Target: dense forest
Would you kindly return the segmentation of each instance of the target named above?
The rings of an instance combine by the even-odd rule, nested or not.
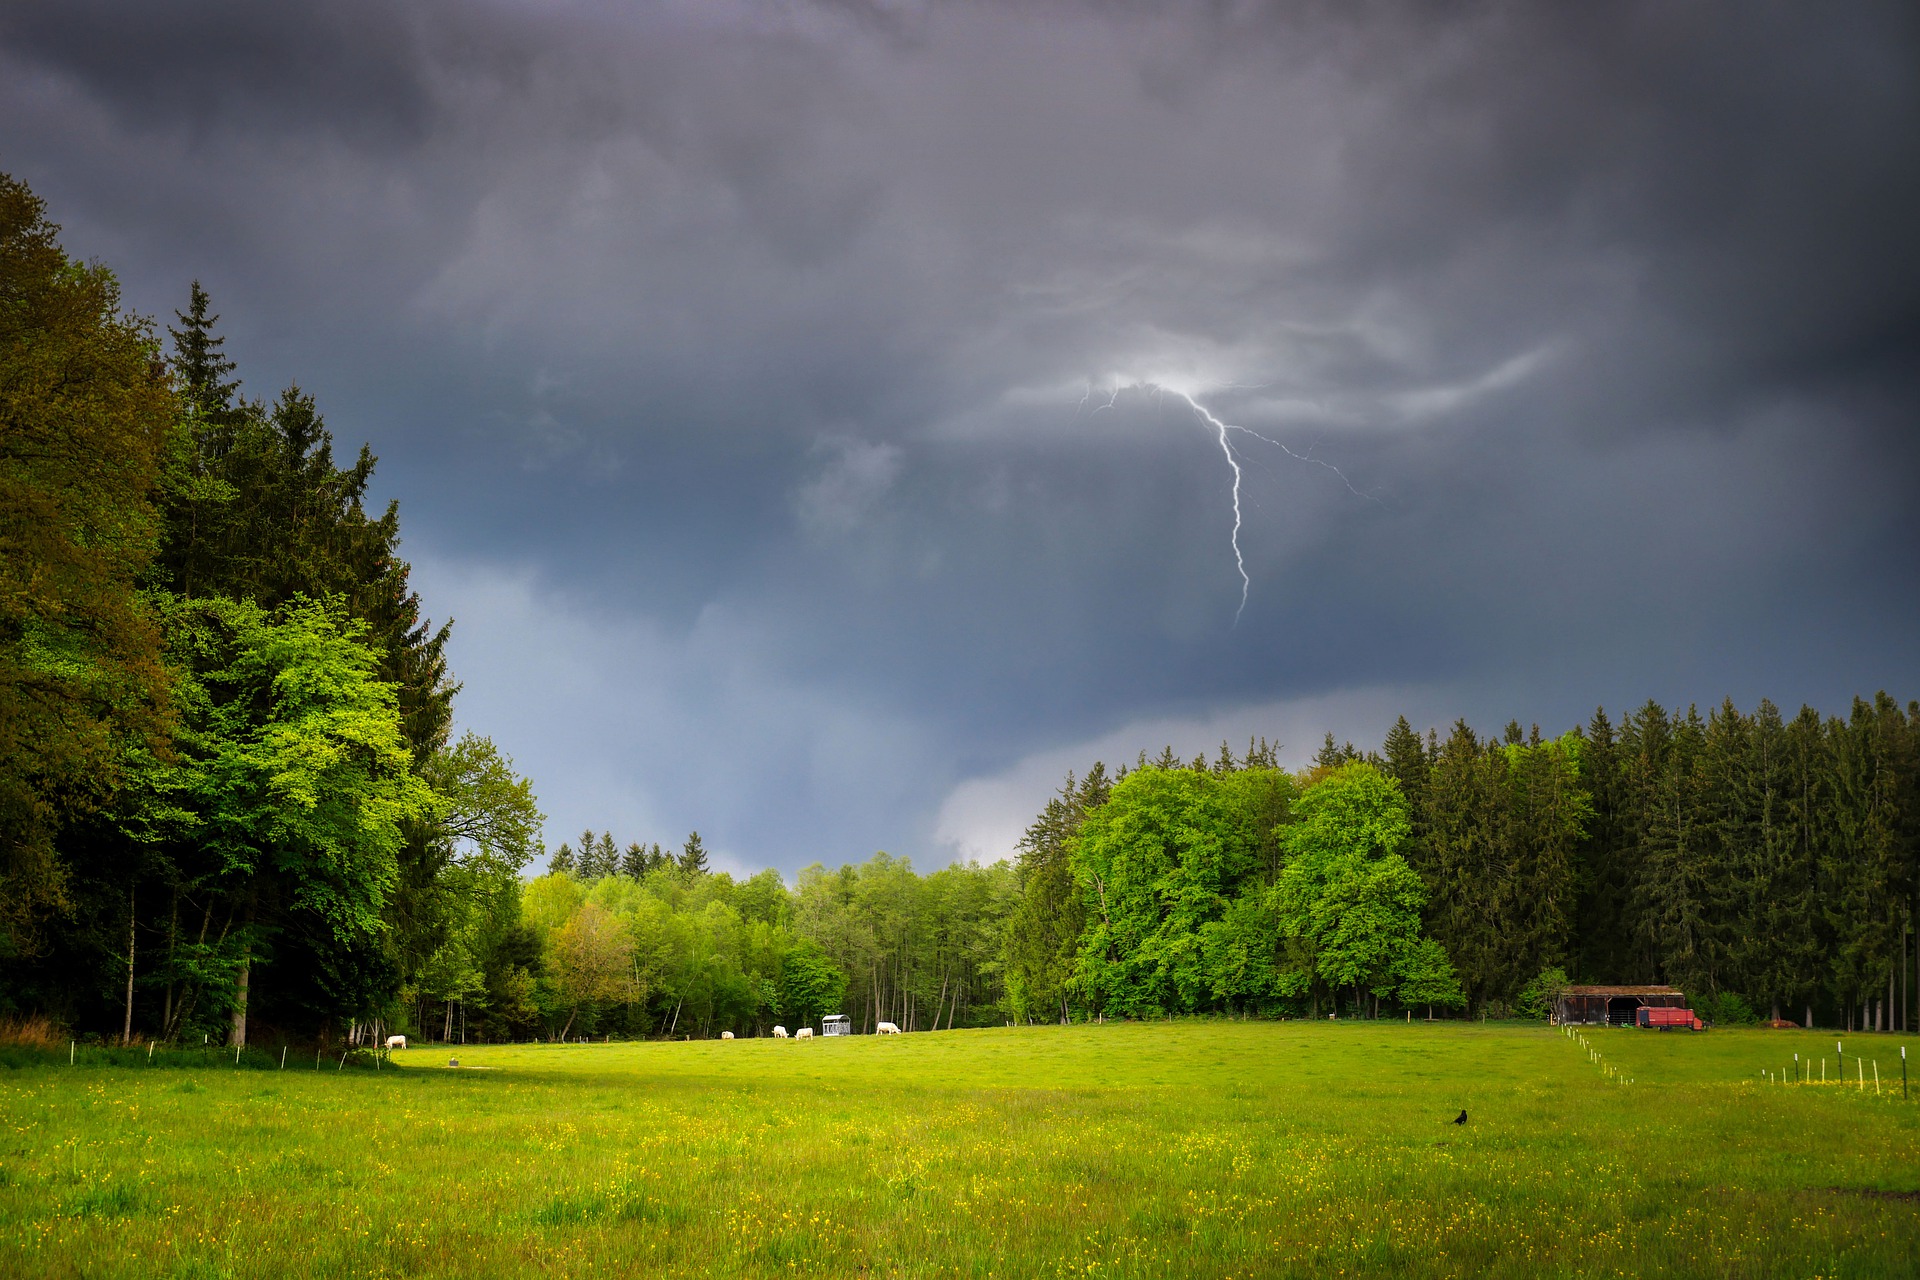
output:
[[[111,272],[67,258],[41,203],[25,186],[0,174],[0,823],[0,1013],[40,1013],[95,1033],[245,1044],[250,1025],[321,1040],[382,1014],[436,971],[474,902],[517,891],[517,874],[539,850],[532,789],[485,737],[449,741],[455,685],[445,667],[446,626],[432,627],[409,586],[395,507],[372,515],[363,504],[376,461],[366,449],[343,467],[313,398],[290,387],[270,403],[243,397],[205,294],[196,284],[165,345],[147,321],[125,313]]]
[[[364,447],[343,466],[314,399],[293,386],[268,402],[244,396],[206,294],[196,283],[165,336],[123,309],[112,273],[68,258],[33,193],[0,175],[0,1021],[40,1016],[99,1039],[211,1043],[365,1040],[373,1026],[448,1040],[754,1034],[835,1012],[912,1029],[1164,1016],[1540,1016],[1554,987],[1570,980],[1676,983],[1708,1017],[1910,1028],[1920,976],[1920,705],[1858,700],[1845,717],[1644,706],[1615,724],[1603,713],[1553,739],[1513,724],[1493,738],[1457,722],[1444,738],[1398,721],[1377,752],[1326,741],[1310,767],[1291,772],[1266,741],[1188,761],[1170,751],[1069,777],[1006,861],[920,873],[897,857],[740,879],[713,869],[697,832],[674,848],[588,831],[548,854],[532,786],[488,737],[451,734],[457,686],[401,556],[398,510],[365,508],[376,459]]]
[[[1455,1005],[1477,1015],[1539,1012],[1556,982],[1677,984],[1709,1015],[1730,1022],[1762,1017],[1872,1029],[1911,1028],[1920,966],[1914,923],[1920,884],[1920,705],[1880,695],[1832,718],[1804,707],[1790,720],[1768,701],[1747,715],[1728,702],[1704,716],[1648,703],[1616,724],[1604,713],[1552,740],[1512,723],[1496,738],[1457,722],[1445,738],[1416,734],[1402,716],[1375,753],[1327,739],[1311,768],[1294,778],[1274,772],[1264,743],[1237,762],[1224,744],[1216,761],[1161,759],[1114,783],[1099,766],[1066,785],[1025,837],[1017,869],[1020,893],[1007,929],[1005,977],[1011,1010],[1021,1017],[1248,1010],[1282,1013]],[[1331,786],[1344,792],[1342,820],[1324,825]],[[1347,881],[1310,869],[1331,850]],[[1382,949],[1365,965],[1348,955],[1371,938]],[[1274,832],[1261,824],[1284,805],[1289,810]]]

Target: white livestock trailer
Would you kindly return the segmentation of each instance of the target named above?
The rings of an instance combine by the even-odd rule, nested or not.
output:
[[[831,1014],[823,1017],[821,1032],[822,1036],[843,1036],[852,1034],[852,1023],[850,1017],[840,1014]]]

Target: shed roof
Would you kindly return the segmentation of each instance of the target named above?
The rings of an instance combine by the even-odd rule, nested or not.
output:
[[[1662,995],[1684,995],[1680,988],[1669,986],[1617,986],[1595,985],[1572,985],[1562,989],[1563,995],[1576,996],[1639,996]]]

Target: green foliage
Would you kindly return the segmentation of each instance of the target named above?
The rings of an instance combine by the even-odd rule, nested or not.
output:
[[[1106,803],[1112,784],[1102,763],[1096,762],[1082,781],[1069,774],[1064,786],[1025,832],[1019,845],[1016,868],[1017,897],[1006,927],[1006,950],[1002,962],[1010,1013],[1019,1021],[1070,1021],[1072,984],[1087,909],[1074,881],[1070,850],[1086,812]]]
[[[1420,940],[1420,909],[1427,896],[1418,876],[1396,851],[1410,833],[1409,811],[1396,783],[1369,764],[1354,762],[1336,766],[1294,801],[1294,822],[1279,835],[1287,860],[1271,896],[1281,932],[1287,941],[1290,963],[1279,979],[1284,989],[1295,993],[1319,989],[1364,991],[1387,997],[1411,969]]]
[[[453,847],[453,856],[462,860],[478,859],[506,871],[518,872],[535,857],[542,818],[530,780],[515,773],[511,758],[500,752],[491,739],[469,732],[450,747],[434,752],[419,769],[421,778],[440,799],[437,834]]]
[[[284,889],[288,906],[318,915],[341,943],[371,936],[383,930],[382,907],[395,882],[405,824],[434,816],[440,802],[412,769],[392,686],[375,678],[376,657],[362,641],[365,628],[327,605],[297,600],[275,618],[251,603],[206,599],[170,603],[165,612],[170,648],[179,663],[184,726],[180,772],[198,819],[198,844],[214,861],[207,874],[217,883],[268,877]]]
[[[779,1013],[803,1025],[815,1023],[826,1014],[840,1012],[846,989],[846,975],[833,963],[818,943],[801,939],[784,957],[778,981]]]
[[[1692,1002],[1699,1017],[1713,1025],[1730,1027],[1751,1026],[1759,1022],[1759,1016],[1743,995],[1733,992],[1722,992],[1717,995],[1700,998]]]
[[[1515,1002],[1515,1010],[1524,1017],[1544,1020],[1549,1017],[1560,996],[1570,984],[1564,969],[1554,966],[1542,971],[1519,992]]]
[[[196,282],[164,363],[148,323],[121,315],[111,274],[65,260],[39,202],[11,178],[0,177],[0,544],[0,908],[0,1008],[38,1007],[97,1022],[112,991],[115,1028],[150,1027],[168,1037],[210,1032],[231,1011],[237,1039],[254,1007],[271,1022],[321,1030],[335,1017],[394,1017],[397,1001],[506,1002],[523,1022],[541,961],[501,884],[536,855],[540,817],[529,785],[487,738],[446,743],[454,687],[443,659],[448,630],[427,624],[400,556],[397,508],[371,515],[363,506],[375,461],[367,448],[342,467],[314,398],[291,386],[269,403],[243,397],[207,294]]]
[[[560,1032],[564,1038],[582,1004],[631,999],[639,994],[632,971],[634,943],[623,923],[597,903],[588,900],[554,931],[549,945],[557,993],[570,1007],[567,1027]]]
[[[163,749],[168,720],[158,634],[135,587],[155,551],[156,524],[152,496],[164,439],[176,409],[171,390],[155,371],[152,333],[145,323],[122,313],[117,282],[107,270],[67,259],[41,201],[17,180],[0,173],[0,962],[43,951],[45,921],[76,906],[68,891],[72,867],[54,843],[63,829],[108,804],[132,758]]]
[[[1082,998],[1106,1016],[1138,1017],[1208,1007],[1220,990],[1246,992],[1245,980],[1233,972],[1249,935],[1244,920],[1227,921],[1227,909],[1245,882],[1262,870],[1263,823],[1291,792],[1291,779],[1276,770],[1258,769],[1225,775],[1152,766],[1134,771],[1114,786],[1106,803],[1084,816],[1069,855],[1087,921],[1078,952],[1076,983]],[[1216,926],[1211,954],[1221,970],[1209,970],[1209,948],[1202,944],[1209,926]]]
[[[1398,984],[1394,994],[1398,1002],[1410,1007],[1425,1006],[1430,1010],[1435,1007],[1455,1009],[1465,1006],[1467,998],[1454,969],[1441,943],[1429,938],[1421,940],[1397,959],[1393,972]]]

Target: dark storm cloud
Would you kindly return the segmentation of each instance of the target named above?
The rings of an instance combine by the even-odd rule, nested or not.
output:
[[[1914,413],[1920,406],[1920,38],[1910,6],[1155,6],[858,4],[150,6],[0,6],[0,162],[49,197],[74,249],[112,261],[140,307],[161,313],[206,278],[257,392],[296,378],[319,392],[342,436],[374,439],[437,610],[460,613],[466,716],[520,752],[559,820],[707,830],[748,862],[927,848],[934,812],[953,786],[1118,735],[1237,730],[1314,714],[1342,733],[1378,735],[1382,709],[1565,721],[1605,698],[1834,698],[1909,678],[1915,616]],[[1250,602],[1237,625],[1226,459],[1178,391],[1293,450],[1239,435]]]

